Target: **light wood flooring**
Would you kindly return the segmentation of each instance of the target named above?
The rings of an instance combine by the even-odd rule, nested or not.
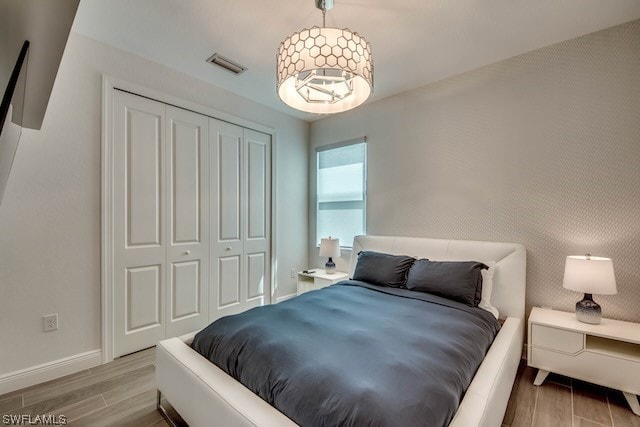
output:
[[[73,426],[167,426],[166,422],[156,410],[156,393],[154,377],[155,349],[148,349],[116,360],[110,363],[86,370],[58,379],[0,396],[0,421],[5,414],[27,415],[64,414]],[[533,386],[535,370],[522,363],[517,376],[502,427],[538,426],[597,427],[603,426],[620,427],[640,427],[640,418],[632,413],[620,392],[551,374],[541,387]],[[171,408],[171,417],[180,425],[186,425]],[[164,401],[165,407],[171,407]]]
[[[155,347],[117,359],[110,363],[76,373],[71,375],[0,396],[0,421],[5,414],[36,415],[52,414],[65,415],[70,425],[85,426],[162,426],[168,425],[156,409],[155,366]],[[186,425],[172,409],[169,415],[180,424]],[[163,406],[171,408],[164,401]]]
[[[532,384],[538,370],[526,366],[524,361],[520,365],[503,422],[503,426],[516,427],[526,426],[540,427],[544,426],[591,427],[609,426],[614,427],[640,427],[640,417],[633,414],[621,392],[613,390],[554,374],[550,374],[542,386],[537,387]]]

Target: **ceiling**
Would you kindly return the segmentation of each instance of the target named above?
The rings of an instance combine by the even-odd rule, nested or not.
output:
[[[375,69],[375,90],[368,103],[488,64],[548,45],[640,18],[640,0],[335,0],[335,7],[327,13],[327,26],[346,27],[361,34],[371,43]],[[282,103],[275,94],[275,56],[277,47],[284,38],[301,29],[321,24],[322,17],[313,0],[81,0],[73,31],[162,64],[298,118],[311,121],[321,116],[296,111]],[[204,61],[214,52],[218,52],[249,68],[237,77]]]

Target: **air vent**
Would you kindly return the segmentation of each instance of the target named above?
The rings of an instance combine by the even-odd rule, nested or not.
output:
[[[206,62],[216,65],[234,74],[238,75],[242,73],[248,69],[241,65],[230,59],[223,56],[218,53],[214,53],[213,55],[206,60]]]

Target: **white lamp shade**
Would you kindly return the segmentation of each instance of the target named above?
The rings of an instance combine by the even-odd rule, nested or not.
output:
[[[591,294],[600,294],[608,295],[617,293],[616,284],[612,260],[610,258],[587,256],[568,256],[566,260],[563,284],[564,288],[575,291]]]
[[[340,257],[341,253],[340,252],[339,239],[330,237],[328,238],[322,238],[320,246],[320,257],[328,257],[335,258]]]
[[[282,101],[293,108],[311,113],[326,114],[338,113],[352,109],[365,102],[373,91],[373,65],[370,45],[362,36],[347,29],[313,27],[299,31],[284,40],[279,47],[277,57],[277,92]],[[304,98],[299,91],[300,77],[315,69],[321,75],[333,71],[354,76],[350,83],[350,94],[337,101],[317,99],[313,102]],[[330,92],[342,92],[339,88],[329,85]]]

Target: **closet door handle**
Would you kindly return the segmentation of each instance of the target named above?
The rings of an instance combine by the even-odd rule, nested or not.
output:
[[[225,248],[225,251],[231,251],[232,248],[229,246]]]

